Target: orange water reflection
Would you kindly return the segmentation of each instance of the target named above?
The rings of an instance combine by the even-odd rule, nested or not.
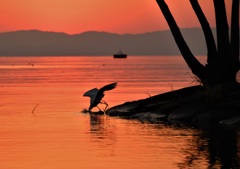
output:
[[[8,127],[1,129],[1,154],[1,168],[37,168],[41,169],[46,168],[103,168],[132,168],[157,168],[161,167],[168,168],[174,168],[185,159],[185,155],[180,151],[191,148],[188,142],[192,139],[192,135],[182,136],[180,134],[187,132],[169,129],[155,128],[155,126],[101,116],[91,117],[87,115],[72,114],[71,116],[59,117],[34,116],[14,117],[12,122],[1,123]],[[12,126],[18,124],[17,128]]]
[[[62,169],[67,168],[110,168],[114,167],[119,168],[157,168],[161,167],[168,168],[207,168],[208,164],[208,151],[205,146],[211,146],[205,141],[212,138],[210,137],[202,138],[203,135],[196,131],[189,129],[175,129],[160,125],[144,124],[137,122],[101,116],[90,117],[87,115],[71,114],[73,115],[52,117],[40,116],[12,116],[12,121],[5,117],[1,118],[1,122],[8,120],[2,123],[5,127],[0,129],[1,133],[0,143],[1,151],[1,168],[5,169],[18,168],[58,168]],[[213,166],[219,168],[219,163]],[[17,124],[17,127],[12,126]]]

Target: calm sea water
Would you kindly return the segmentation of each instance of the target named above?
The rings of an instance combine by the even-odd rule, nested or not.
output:
[[[106,93],[104,99],[111,107],[126,102],[146,98],[153,95],[177,89],[195,84],[190,71],[180,56],[155,56],[143,57],[135,56],[124,59],[114,59],[110,56],[102,56],[100,57],[0,57],[0,159],[1,169],[92,169],[132,168],[147,169],[167,168],[171,169],[178,168],[219,168],[223,166],[237,166],[240,154],[239,149],[239,135],[237,131],[204,131],[175,125],[139,123],[139,121],[122,119],[116,117],[100,116],[92,116],[80,112],[89,106],[89,99],[82,96],[85,91],[114,82],[118,82],[117,88]],[[206,61],[204,57],[199,57],[202,62]]]

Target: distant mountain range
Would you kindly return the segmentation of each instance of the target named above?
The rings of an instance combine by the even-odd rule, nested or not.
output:
[[[180,53],[170,31],[169,30],[152,32],[140,34],[123,34],[123,35],[111,33],[103,32],[91,31],[73,35],[69,35],[64,33],[46,32],[35,30],[30,30],[28,31],[21,31],[0,33],[0,56],[67,56],[86,55],[84,56],[97,55],[111,55],[120,49],[129,55],[179,55]],[[190,28],[188,29],[182,29],[181,31],[191,50],[196,55],[206,55],[207,52],[203,33],[200,28]],[[215,36],[215,29],[213,29],[214,34]]]

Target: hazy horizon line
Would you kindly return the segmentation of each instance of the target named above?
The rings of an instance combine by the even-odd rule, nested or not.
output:
[[[34,31],[44,32],[53,33],[60,33],[72,36],[75,35],[91,32],[108,33],[112,34],[125,35],[134,35],[150,33],[155,32],[166,31],[170,31],[170,29],[166,29],[158,30],[149,31],[138,33],[120,33],[108,31],[100,30],[89,30],[77,33],[72,33],[72,34],[70,33],[58,31],[45,30],[37,29],[21,29],[17,30],[13,30],[5,31],[0,31],[0,33],[10,33],[15,32]],[[200,27],[184,27],[180,28],[180,30],[183,29],[203,29]],[[215,29],[215,27],[210,27],[213,29]]]

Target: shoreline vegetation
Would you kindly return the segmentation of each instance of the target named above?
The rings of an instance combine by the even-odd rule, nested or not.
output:
[[[240,83],[236,82],[237,83],[229,83],[219,84],[212,87],[205,87],[200,85],[188,87],[177,90],[164,93],[160,94],[144,99],[128,102],[109,108],[106,112],[107,115],[112,116],[117,116],[123,118],[132,119],[136,119],[142,122],[159,123],[168,122],[174,124],[183,124],[190,125],[196,127],[203,128],[220,127],[235,128],[235,129],[240,127],[240,116],[239,112],[240,108]]]

